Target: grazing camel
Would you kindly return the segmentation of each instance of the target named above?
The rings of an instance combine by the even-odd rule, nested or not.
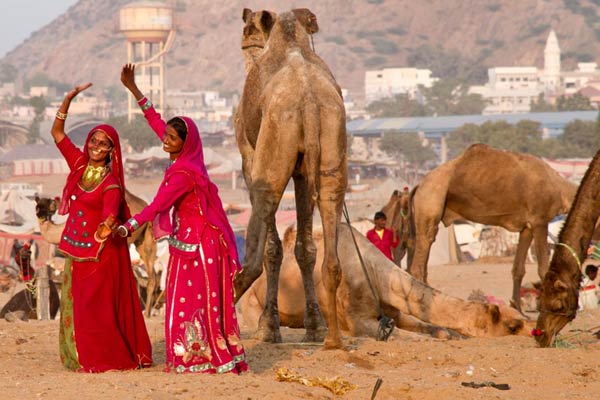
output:
[[[315,15],[305,8],[278,15],[268,11],[253,12],[246,8],[243,13],[244,28],[241,48],[253,54],[245,56],[246,63],[250,63],[242,96],[235,118],[236,136],[242,159],[243,176],[250,193],[252,212],[247,231],[246,253],[243,268],[234,281],[236,302],[261,274],[264,262],[267,273],[268,291],[257,333],[259,339],[270,342],[281,342],[277,300],[279,272],[283,254],[275,223],[275,213],[290,177],[294,182],[298,230],[294,252],[303,276],[307,312],[304,321],[306,332],[305,341],[321,341],[326,334],[324,342],[325,348],[341,348],[342,344],[336,318],[336,292],[341,276],[336,248],[337,234],[347,182],[345,112],[340,90],[327,66],[311,49],[308,35],[318,31]],[[312,220],[315,203],[319,207],[325,239],[322,275],[327,293],[326,306],[328,319],[326,327],[314,290],[313,272],[316,258],[316,251],[312,236]],[[263,52],[252,50],[264,46]]]
[[[399,242],[398,246],[393,249],[392,252],[395,264],[401,266],[401,261],[406,254],[408,250],[414,248],[414,229],[411,223],[411,218],[410,193],[406,187],[401,191],[395,190],[392,194],[387,204],[382,209],[387,218],[386,224],[386,228],[391,229],[396,231]],[[410,265],[412,254],[408,253],[407,265]]]
[[[559,235],[558,241],[553,254],[549,269],[542,281],[541,295],[539,300],[540,306],[540,312],[537,322],[537,332],[535,339],[541,347],[547,347],[553,344],[558,333],[566,324],[575,318],[578,307],[578,299],[582,276],[581,266],[586,257],[588,247],[594,233],[596,222],[600,216],[600,151],[598,151],[591,162],[578,188],[573,204]]]
[[[537,257],[539,277],[543,278],[548,268],[548,249],[547,244],[548,224],[552,218],[569,210],[577,186],[562,177],[542,160],[529,155],[495,149],[483,144],[475,144],[466,149],[459,157],[443,164],[427,174],[411,194],[411,202],[415,231],[415,249],[407,271],[418,279],[427,282],[427,265],[431,245],[435,239],[440,220],[447,226],[462,219],[484,224],[499,226],[513,232],[519,232],[519,241],[512,268],[513,284],[512,303],[520,311],[520,289],[525,272],[525,263],[528,249],[533,238]]]
[[[370,279],[380,300],[380,304],[386,315],[393,317],[398,328],[431,335],[438,338],[469,337],[492,337],[508,335],[529,335],[535,323],[512,307],[463,300],[446,295],[426,285],[399,268],[385,256],[362,235],[354,231]],[[342,280],[338,289],[338,320],[341,328],[353,336],[364,336],[377,337],[378,327],[378,308],[365,277],[347,224],[340,224],[339,231],[338,251],[342,272]],[[295,231],[289,228],[284,237],[284,253],[280,279],[279,314],[282,325],[297,328],[303,327],[304,304],[300,300],[303,296],[302,284],[293,252]],[[266,289],[266,280],[264,276],[255,281],[240,301],[243,323],[250,326],[257,321],[264,304]],[[314,278],[317,283],[316,291],[320,302],[324,303],[326,292],[321,279],[321,272],[315,269]],[[322,250],[323,240],[321,233],[314,233],[318,249]]]
[[[26,288],[16,293],[3,307],[0,311],[0,318],[4,318],[10,321],[9,315],[22,320],[27,320],[31,318],[37,318],[37,302],[38,301],[36,279],[34,276],[34,270],[31,262],[32,254],[28,244],[20,246],[15,242],[14,247],[16,251],[15,254],[15,260],[17,265],[20,269],[19,275],[25,284]],[[60,304],[58,291],[53,281],[49,280],[48,294],[49,296],[49,315],[51,319],[54,319],[58,311]]]
[[[154,268],[157,256],[157,248],[152,231],[152,225],[149,223],[136,230],[128,239],[128,244],[133,242],[143,262],[148,276],[146,288],[145,311],[145,316],[150,317],[153,303],[158,294],[158,276]],[[54,224],[51,219],[58,209],[58,199],[41,198],[36,196],[36,215],[38,219],[41,235],[50,243],[58,245],[60,241],[64,224]],[[141,211],[147,204],[147,203],[127,190],[125,190],[125,199],[132,213],[135,214]]]

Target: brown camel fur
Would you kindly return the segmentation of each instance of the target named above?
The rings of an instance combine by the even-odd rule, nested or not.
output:
[[[519,232],[519,241],[512,268],[513,284],[512,303],[520,310],[520,289],[525,272],[525,263],[528,249],[533,238],[538,262],[538,274],[542,279],[548,269],[548,248],[547,244],[548,224],[555,215],[567,212],[577,189],[576,185],[563,178],[542,160],[529,155],[495,149],[483,144],[475,144],[466,149],[459,157],[441,165],[425,176],[418,186],[412,190],[411,199],[415,232],[415,243],[414,254],[407,270],[418,279],[427,282],[427,264],[431,245],[435,239],[440,220],[447,226],[458,220],[467,220],[483,224],[499,226],[513,232]]]
[[[408,249],[414,248],[414,230],[411,223],[411,218],[410,193],[406,187],[401,191],[395,190],[392,194],[387,204],[382,209],[387,218],[386,227],[396,231],[399,242],[398,246],[393,249],[392,252],[395,264],[400,266],[403,258],[407,253]],[[412,254],[408,253],[407,265],[410,265]]]
[[[152,307],[158,288],[158,277],[154,267],[157,256],[157,248],[152,231],[152,223],[147,223],[133,233],[128,239],[128,244],[133,242],[144,264],[147,275],[145,314],[149,317],[151,314]],[[46,241],[53,244],[59,244],[64,226],[64,224],[54,224],[51,219],[57,210],[58,206],[58,199],[53,199],[36,197],[36,214],[39,222],[40,232]],[[144,201],[127,190],[125,192],[125,199],[130,209],[132,215],[139,213],[148,204]]]
[[[542,287],[540,299],[540,314],[536,325],[541,334],[535,337],[541,347],[547,347],[552,345],[558,332],[569,322],[575,318],[578,307],[578,299],[582,276],[581,265],[586,257],[588,247],[594,233],[595,225],[600,215],[600,150],[592,160],[581,182],[569,213],[559,235],[559,244],[555,246],[555,250],[547,273],[542,281]]]
[[[277,305],[279,273],[282,257],[282,246],[275,227],[275,213],[290,177],[294,182],[299,233],[295,247],[295,254],[302,272],[307,310],[304,323],[307,341],[321,341],[326,334],[324,344],[326,348],[341,348],[342,344],[336,318],[336,292],[341,276],[336,248],[337,234],[347,182],[345,112],[340,90],[327,66],[310,48],[308,35],[318,31],[315,15],[305,8],[279,15],[266,11],[254,13],[246,8],[243,14],[244,25],[242,45],[250,40],[249,36],[255,36],[254,44],[264,42],[264,49],[249,68],[240,104],[235,117],[236,137],[242,157],[243,174],[250,193],[252,212],[247,233],[246,254],[242,272],[236,276],[234,283],[236,302],[261,274],[264,261],[268,282],[267,299],[259,324],[258,336],[262,341],[281,342]],[[315,202],[318,206],[326,236],[322,272],[328,295],[326,305],[328,318],[326,327],[314,291],[313,273],[316,256],[312,235],[312,221]]]
[[[463,300],[446,295],[426,285],[399,268],[358,232],[353,230],[369,275],[386,315],[393,317],[398,328],[429,334],[439,338],[460,337],[491,337],[507,335],[528,335],[535,323],[513,308]],[[340,328],[355,336],[377,336],[378,322],[378,310],[361,266],[348,226],[340,223],[338,247],[342,277],[338,290],[337,309]],[[304,311],[302,283],[293,254],[295,230],[289,229],[284,238],[284,253],[280,279],[279,314],[282,325],[297,328],[302,327]],[[264,275],[252,285],[240,302],[243,322],[251,326],[258,318],[263,307],[266,290],[266,280]],[[326,292],[322,282],[320,271],[315,270],[314,279],[317,284],[316,291],[320,302],[324,303]],[[319,233],[314,234],[318,249],[322,250],[323,240]],[[325,315],[329,309],[324,308]]]

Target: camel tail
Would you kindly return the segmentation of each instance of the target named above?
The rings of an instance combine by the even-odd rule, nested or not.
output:
[[[304,153],[307,169],[307,178],[308,194],[309,192],[312,205],[318,198],[319,169],[320,151],[321,153],[320,142],[320,118],[317,106],[313,99],[308,98],[304,100],[302,120],[303,118],[305,154]]]

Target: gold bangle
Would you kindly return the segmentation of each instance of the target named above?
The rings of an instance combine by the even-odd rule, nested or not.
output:
[[[63,113],[59,111],[57,111],[56,114],[56,118],[64,121],[67,117],[67,113]]]
[[[101,239],[98,237],[97,232],[96,233],[95,231],[93,236],[95,240],[99,243],[101,243],[105,242],[107,238]]]

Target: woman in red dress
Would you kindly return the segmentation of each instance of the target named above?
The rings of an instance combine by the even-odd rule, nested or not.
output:
[[[142,313],[131,265],[126,239],[111,235],[111,228],[131,217],[124,196],[124,184],[121,152],[118,134],[110,125],[99,125],[89,132],[83,151],[76,147],[64,132],[65,121],[71,101],[77,94],[91,86],[90,83],[75,88],[67,93],[57,113],[51,132],[59,150],[63,155],[71,170],[64,188],[59,214],[68,216],[58,249],[66,256],[61,301],[61,316],[59,337],[60,357],[66,368],[82,372],[101,372],[109,370],[135,369],[152,365],[151,346]]]
[[[240,268],[237,254],[235,238],[224,211],[215,185],[210,181],[204,162],[202,145],[198,129],[192,120],[186,117],[176,117],[165,123],[154,109],[151,102],[143,96],[135,83],[133,65],[128,64],[123,67],[121,80],[136,98],[150,126],[163,142],[163,148],[170,156],[171,163],[152,203],[116,231],[126,236],[146,222],[157,219],[154,224],[156,239],[168,235],[170,256],[167,271],[166,294],[166,318],[165,329],[167,370],[173,369],[177,372],[239,373],[247,370],[233,299],[233,278]],[[171,208],[174,214],[170,219]]]

